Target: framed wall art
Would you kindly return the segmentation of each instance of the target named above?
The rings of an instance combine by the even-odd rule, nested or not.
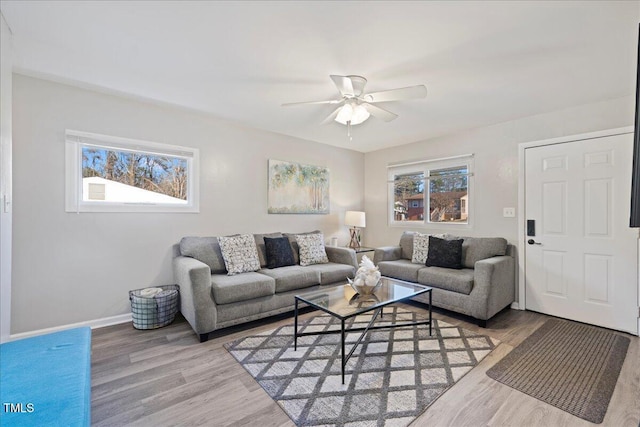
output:
[[[270,159],[268,163],[268,214],[329,214],[329,201],[330,173],[328,168],[320,166],[308,165]]]

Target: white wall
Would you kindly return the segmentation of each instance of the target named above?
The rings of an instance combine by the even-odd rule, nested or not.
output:
[[[8,341],[10,333],[11,301],[11,269],[12,215],[10,202],[12,198],[12,90],[12,69],[13,63],[12,40],[11,32],[3,17],[0,14],[0,29],[1,33],[0,62],[0,342]]]
[[[424,141],[372,152],[365,155],[365,208],[367,215],[367,226],[364,232],[364,241],[370,246],[397,245],[403,230],[414,230],[428,233],[437,231],[428,227],[388,226],[387,201],[388,181],[387,164],[405,161],[446,157],[471,153],[475,154],[475,171],[472,183],[475,188],[472,227],[467,229],[451,229],[453,234],[475,236],[502,236],[513,244],[517,244],[517,217],[520,213],[516,211],[516,218],[503,218],[502,213],[504,207],[518,207],[518,143],[533,141],[633,125],[634,99],[630,96],[594,104],[581,106],[546,114],[539,115]]]
[[[343,224],[345,211],[364,207],[364,154],[239,126],[201,114],[86,90],[15,74],[13,78],[13,118],[14,221],[12,327],[13,334],[129,313],[128,290],[147,286],[173,283],[171,265],[172,247],[184,235],[221,235],[234,233],[282,231],[295,232],[322,229],[327,239],[338,236],[342,245],[348,243],[348,230]],[[200,214],[82,213],[64,213],[64,132],[66,128],[117,136],[200,148]],[[267,215],[267,162],[270,158],[327,166],[331,174],[331,213],[327,215]]]

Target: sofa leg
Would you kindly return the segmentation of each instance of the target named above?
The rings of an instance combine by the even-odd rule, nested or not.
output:
[[[487,320],[477,319],[476,318],[478,327],[486,328],[487,326]]]
[[[200,343],[204,343],[204,342],[208,341],[209,335],[208,333],[204,333],[206,334],[201,334],[199,335]]]

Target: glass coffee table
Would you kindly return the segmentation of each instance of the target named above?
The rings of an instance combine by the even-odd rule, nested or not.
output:
[[[344,384],[346,364],[368,331],[372,330],[414,326],[419,325],[429,325],[429,336],[432,332],[432,288],[387,277],[381,277],[382,283],[372,295],[359,295],[348,284],[303,295],[295,295],[294,328],[294,350],[297,350],[298,337],[313,335],[341,334],[342,382]],[[408,300],[416,296],[427,292],[429,297],[428,312],[428,320],[413,322],[406,322],[381,325],[374,325],[378,316],[382,316],[384,307],[393,304]],[[298,332],[298,308],[300,301],[316,309],[321,310],[340,320],[340,330],[317,331],[311,332]],[[366,327],[346,328],[346,321],[356,316],[373,311],[371,320]],[[345,353],[345,341],[346,333],[362,332],[349,352]]]

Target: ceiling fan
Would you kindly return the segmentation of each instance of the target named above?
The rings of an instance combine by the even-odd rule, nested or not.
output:
[[[427,90],[424,85],[420,85],[368,93],[364,93],[364,88],[367,82],[366,78],[356,75],[341,76],[337,75],[329,75],[341,95],[340,99],[324,101],[316,101],[289,103],[281,104],[286,106],[328,104],[337,105],[336,109],[321,123],[326,124],[335,121],[342,124],[347,125],[348,134],[349,138],[351,125],[357,125],[364,122],[371,116],[386,122],[392,121],[399,116],[394,113],[374,104],[427,97]]]

